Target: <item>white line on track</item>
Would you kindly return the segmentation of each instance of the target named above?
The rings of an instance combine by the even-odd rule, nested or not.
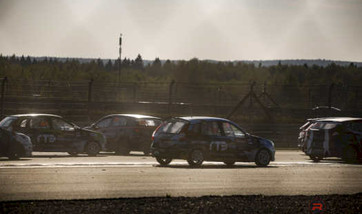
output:
[[[137,167],[159,165],[158,163],[153,161],[143,162],[89,162],[81,163],[77,162],[57,163],[41,163],[25,164],[21,163],[11,164],[4,164],[0,165],[0,169],[3,168],[50,168],[73,167]],[[335,166],[339,166],[343,165],[339,162],[321,162],[317,163],[311,162],[306,162],[300,161],[302,162],[271,162],[269,166],[279,166],[277,167],[283,166],[287,167],[288,166],[301,166],[305,165],[312,166],[324,165]],[[255,164],[251,162],[237,162],[234,166],[254,166]],[[214,165],[218,165],[223,166],[223,162],[204,162],[203,166]],[[180,162],[176,161],[171,163],[170,165],[184,166],[188,166],[187,162]],[[362,165],[356,165],[354,166],[362,167]]]

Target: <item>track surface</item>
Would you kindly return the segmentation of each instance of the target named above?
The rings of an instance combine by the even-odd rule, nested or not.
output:
[[[81,199],[135,197],[160,196],[192,196],[215,195],[310,195],[333,194],[352,194],[362,192],[362,164],[345,164],[337,159],[330,159],[315,163],[308,159],[301,151],[279,150],[276,155],[276,161],[264,168],[256,167],[254,163],[237,163],[232,167],[227,167],[223,163],[211,162],[205,162],[201,168],[190,168],[184,160],[175,160],[167,167],[160,167],[154,158],[134,153],[128,156],[116,156],[110,153],[103,153],[97,157],[89,157],[85,156],[71,157],[65,153],[33,153],[34,157],[11,162],[5,158],[0,158],[0,201],[17,200]]]

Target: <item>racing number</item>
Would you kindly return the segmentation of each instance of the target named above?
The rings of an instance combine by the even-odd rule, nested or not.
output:
[[[228,146],[226,142],[222,141],[213,141],[212,143],[211,141],[210,148],[209,146],[210,151],[218,151],[216,152],[226,151],[228,148]]]
[[[54,143],[56,141],[56,137],[54,135],[48,134],[41,134],[43,135],[38,135],[37,140],[38,143]]]

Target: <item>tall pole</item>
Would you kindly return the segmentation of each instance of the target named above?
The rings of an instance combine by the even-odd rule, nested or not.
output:
[[[121,64],[122,60],[121,56],[122,50],[122,34],[120,34],[119,43],[119,53],[118,66],[119,64],[118,69],[119,69],[118,76],[118,85],[120,85],[121,79]]]

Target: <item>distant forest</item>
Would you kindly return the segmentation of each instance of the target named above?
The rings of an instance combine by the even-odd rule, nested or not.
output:
[[[358,86],[362,83],[362,68],[353,63],[346,66],[339,65],[332,63],[326,66],[310,65],[290,65],[280,62],[276,65],[266,66],[259,64],[243,62],[221,62],[193,59],[186,61],[162,61],[158,58],[148,63],[144,63],[141,54],[134,59],[123,58],[121,65],[121,82],[167,82],[172,81],[195,84],[202,83],[242,83],[254,81],[258,83],[266,83],[272,85],[288,85],[301,86],[327,84],[332,84]],[[4,56],[0,55],[0,78],[8,77],[8,79],[30,81],[46,80],[59,81],[83,81],[92,79],[101,82],[118,82],[119,61],[96,59],[86,62],[82,62],[77,59],[70,59],[60,60],[57,58],[35,58],[28,56]]]

